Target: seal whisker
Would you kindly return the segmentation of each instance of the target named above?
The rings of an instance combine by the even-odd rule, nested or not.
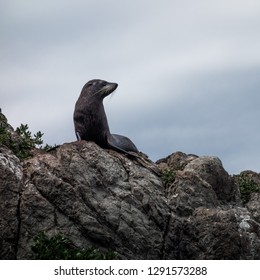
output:
[[[109,93],[108,94],[110,93],[112,89],[111,85],[107,85],[105,86],[96,92],[95,91],[94,95],[98,95],[100,92],[104,92],[105,94]]]
[[[97,95],[104,90],[103,89],[102,87],[101,89],[94,93],[93,95]]]

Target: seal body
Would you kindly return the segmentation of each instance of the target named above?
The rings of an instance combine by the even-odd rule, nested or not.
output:
[[[102,80],[94,79],[96,80],[91,80],[85,84],[77,101],[75,105],[74,116],[74,123],[76,136],[78,140],[83,140],[92,141],[99,145],[100,147],[113,149],[117,151],[126,153],[131,152],[138,152],[138,150],[132,141],[127,137],[115,134],[111,134],[109,128],[103,104],[103,99],[114,91],[119,85],[115,83],[110,83]]]

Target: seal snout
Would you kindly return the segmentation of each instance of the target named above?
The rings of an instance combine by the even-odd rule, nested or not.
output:
[[[114,91],[118,86],[118,84],[116,83],[110,83],[108,84],[112,91]]]
[[[112,93],[118,86],[118,84],[116,83],[108,83],[103,87],[102,92],[104,93],[104,97]]]

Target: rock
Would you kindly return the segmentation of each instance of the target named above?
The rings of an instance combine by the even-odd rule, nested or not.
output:
[[[14,131],[13,127],[9,124],[7,119],[4,114],[3,115],[0,111],[0,143],[5,145],[10,148],[15,149],[17,149],[21,143],[22,141],[21,137]]]
[[[162,160],[157,162],[162,169],[163,170],[173,170],[174,174],[172,182],[168,182],[166,191],[169,204],[181,215],[191,214],[197,207],[215,207],[227,204],[234,204],[240,206],[242,205],[240,198],[240,193],[238,187],[233,180],[224,169],[220,160],[215,157],[199,157],[192,155],[188,155],[178,152],[176,154],[172,154],[162,166]]]
[[[239,189],[234,180],[224,169],[220,160],[215,157],[202,157],[190,156],[179,152],[172,155],[165,160],[161,160],[157,163],[165,170],[175,170],[175,174],[172,182],[168,186],[166,191],[169,205],[173,211],[169,223],[167,232],[165,236],[165,246],[164,259],[260,259],[260,225],[254,218],[255,214],[249,212],[246,208],[242,208]],[[259,213],[259,208],[254,212]]]
[[[164,193],[164,188],[160,179],[152,172],[125,157],[117,152],[105,150],[93,143],[84,141],[61,145],[56,154],[47,154],[39,155],[25,162],[24,167],[26,171],[24,190],[21,197],[21,227],[20,232],[22,237],[19,242],[18,259],[32,258],[32,253],[28,248],[37,234],[44,231],[48,236],[59,232],[71,239],[74,244],[81,247],[91,246],[110,249],[116,251],[124,258],[156,259],[161,257],[163,234],[166,227],[167,218],[170,212]]]
[[[224,169],[221,162],[218,158],[214,157],[200,157],[202,158],[197,158],[187,164],[183,170],[177,173],[176,179],[172,189],[178,188],[184,185],[187,189],[186,193],[191,193],[192,191],[191,200],[192,200],[191,204],[195,208],[202,206],[209,207],[215,207],[224,204],[231,203],[241,205],[240,195],[239,190],[232,179]],[[175,191],[173,196],[176,196]]]
[[[205,259],[209,260],[214,259],[232,259],[236,260],[243,259],[260,259],[259,225],[252,218],[250,212],[242,208],[233,208],[224,210],[219,208],[211,208],[199,207],[194,211],[193,215],[186,219],[177,217],[173,215],[170,221],[167,235],[165,239],[165,244],[164,259]]]
[[[165,158],[158,160],[156,163],[162,171],[163,172],[170,170],[174,171],[183,170],[186,165],[193,160],[197,158],[198,158],[198,156],[189,154],[188,156],[187,154],[180,152],[175,152],[177,153],[173,153]]]
[[[244,171],[243,170],[240,174],[240,176],[245,176],[249,178],[254,182],[259,185],[260,185],[260,173],[258,173],[248,170]]]
[[[0,145],[0,259],[12,259],[16,258],[17,249],[19,237],[20,209],[20,193],[22,188],[23,182],[23,175],[22,168],[21,164],[19,160],[9,149],[2,145]]]
[[[255,220],[259,223],[260,223],[260,193],[253,193],[252,195],[251,193],[251,197],[249,201],[246,205],[246,207],[250,212]]]
[[[251,171],[242,171],[239,176],[245,179],[246,177],[248,182],[248,179],[251,186],[252,188],[253,186],[253,190],[249,196],[249,200],[246,204],[246,208],[251,212],[254,219],[259,223],[260,223],[260,191],[260,173],[258,173]],[[255,191],[258,190],[258,192]]]
[[[140,155],[140,158],[129,157],[112,150],[104,150],[92,142],[81,141],[64,144],[50,152],[41,151],[22,163],[6,146],[0,145],[0,259],[34,259],[32,248],[35,237],[42,233],[50,237],[60,234],[70,239],[74,246],[81,248],[97,247],[102,251],[116,251],[121,259],[260,259],[260,198],[258,192],[252,194],[248,203],[244,206],[241,201],[239,189],[233,178],[225,170],[217,157],[199,157],[178,152],[160,160],[155,164]]]

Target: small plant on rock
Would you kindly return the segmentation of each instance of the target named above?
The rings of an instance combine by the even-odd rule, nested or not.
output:
[[[34,243],[32,247],[32,251],[33,251],[35,255],[35,259],[42,260],[107,260],[118,259],[118,254],[114,252],[103,253],[98,249],[93,248],[83,249],[78,248],[66,237],[61,235],[57,235],[49,238],[45,234],[41,233],[34,239]]]
[[[173,182],[175,178],[176,174],[176,171],[172,169],[168,168],[163,171],[162,179],[165,185],[167,185]]]
[[[249,176],[247,174],[243,174],[237,175],[235,176],[235,180],[238,185],[240,189],[241,197],[242,202],[245,204],[249,201],[251,193],[258,192],[260,192],[260,184],[258,183]]]
[[[42,146],[43,142],[42,138],[44,134],[40,131],[32,135],[27,124],[21,124],[15,131],[8,129],[8,125],[7,120],[3,114],[0,114],[0,144],[2,144],[9,148],[16,156],[22,160],[24,160],[32,156],[32,151],[35,149],[40,149],[48,151],[56,147],[57,146],[51,146],[47,144],[44,147]]]

